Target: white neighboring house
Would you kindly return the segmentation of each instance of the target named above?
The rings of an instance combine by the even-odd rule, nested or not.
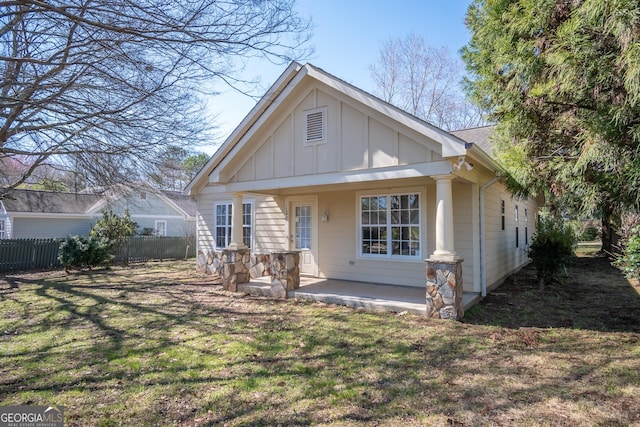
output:
[[[198,259],[215,259],[213,254],[227,248],[247,246],[256,254],[287,250],[301,250],[301,273],[322,278],[419,287],[425,287],[425,258],[453,261],[462,259],[464,292],[483,293],[528,262],[526,250],[536,225],[537,200],[514,200],[499,180],[502,169],[491,156],[486,144],[491,128],[485,128],[449,133],[407,113],[310,64],[302,65],[294,62],[290,65],[217,151],[184,191],[197,199]]]
[[[103,211],[109,210],[121,215],[128,208],[132,218],[138,225],[138,233],[146,228],[161,236],[189,236],[195,234],[195,202],[191,198],[174,191],[168,191],[146,188],[142,190],[131,190],[98,194],[55,192],[18,189],[11,192],[9,198],[0,200],[0,238],[7,239],[32,238],[59,238],[71,235],[87,235],[92,227],[101,216]]]

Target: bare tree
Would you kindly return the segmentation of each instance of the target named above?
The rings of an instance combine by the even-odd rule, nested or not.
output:
[[[481,111],[465,99],[460,85],[462,78],[462,63],[452,55],[446,47],[435,48],[428,45],[424,37],[411,33],[404,38],[390,39],[381,45],[378,61],[369,68],[376,87],[377,95],[386,101],[416,116],[444,129],[452,130],[476,126],[483,124]]]
[[[210,138],[211,124],[205,120],[199,96],[217,80],[232,85],[239,83],[235,77],[244,59],[260,55],[276,62],[287,62],[306,53],[301,48],[306,40],[308,23],[294,13],[292,0],[31,0],[0,1],[0,164],[7,164],[16,158],[23,167],[17,177],[0,170],[0,199],[44,165],[81,172],[87,184],[100,185],[137,180],[143,170],[154,161],[156,153],[170,146],[193,146]]]

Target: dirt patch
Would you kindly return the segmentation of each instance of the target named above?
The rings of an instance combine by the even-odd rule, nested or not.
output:
[[[640,332],[640,286],[637,280],[628,280],[616,268],[612,267],[608,258],[599,256],[583,256],[575,258],[566,272],[542,291],[538,287],[535,269],[530,265],[507,279],[501,286],[491,293],[479,304],[468,311],[463,319],[464,323],[502,326],[510,328],[532,327],[543,328],[568,328],[616,332]]]

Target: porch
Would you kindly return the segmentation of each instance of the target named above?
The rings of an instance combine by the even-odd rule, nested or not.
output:
[[[318,301],[333,304],[341,305],[373,311],[404,312],[421,315],[426,315],[426,288],[393,285],[389,285],[301,276],[299,288],[287,292],[287,298]],[[253,279],[248,283],[238,285],[237,291],[259,296],[272,296],[270,277],[261,277]],[[463,306],[465,311],[480,301],[480,293],[464,292],[463,297]]]

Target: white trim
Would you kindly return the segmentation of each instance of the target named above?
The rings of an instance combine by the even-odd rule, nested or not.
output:
[[[154,229],[155,233],[157,236],[161,236],[163,237],[168,235],[168,225],[166,220],[158,220],[154,221]],[[164,233],[162,234],[158,234],[159,228],[158,230],[158,225],[159,223],[163,223],[164,225]]]
[[[312,235],[311,242],[311,246],[310,250],[313,257],[314,264],[312,276],[317,277],[319,273],[319,262],[320,258],[319,251],[319,229],[318,206],[318,194],[314,194],[310,195],[291,196],[285,197],[285,205],[288,212],[288,217],[285,221],[285,227],[287,246],[287,250],[295,250],[295,242],[292,242],[291,238],[293,231],[291,228],[291,220],[294,216],[293,212],[293,204],[307,204],[311,206],[312,212],[311,211],[312,218],[311,231]]]
[[[337,184],[358,183],[370,181],[379,181],[408,178],[421,178],[426,176],[451,174],[452,164],[447,160],[440,161],[409,165],[402,165],[383,168],[357,170],[351,171],[290,177],[269,179],[255,181],[239,182],[220,185],[221,192],[246,192],[312,186]]]
[[[422,261],[427,248],[427,215],[426,188],[420,187],[408,187],[406,188],[397,188],[377,189],[357,191],[355,200],[356,206],[355,210],[356,220],[356,229],[355,237],[356,253],[355,255],[357,260],[382,261],[391,261],[395,262],[400,261],[411,262]],[[385,255],[366,254],[362,254],[362,229],[361,198],[369,196],[383,196],[410,195],[413,194],[419,194],[419,246],[418,254],[414,256],[389,254]],[[388,214],[387,219],[387,225],[389,225],[390,217]],[[390,235],[387,239],[391,239]]]
[[[296,76],[299,76],[302,65],[296,62],[292,62],[267,91],[260,100],[250,111],[224,142],[212,156],[206,165],[202,168],[185,188],[183,193],[188,195],[193,193],[194,188],[204,182],[205,186],[209,180],[203,179],[212,173],[215,168],[226,158],[231,150],[235,148],[239,141],[246,138],[247,134],[256,123],[272,105],[282,98],[282,93]]]
[[[216,250],[221,250],[228,246],[231,242],[231,235],[227,236],[227,241],[224,247],[217,247],[217,224],[216,220],[217,212],[217,205],[223,205],[232,206],[232,199],[222,199],[213,201],[213,216],[212,221],[213,230],[211,231],[211,235],[213,246]],[[251,244],[250,249],[254,249],[256,244],[255,243],[255,200],[251,199],[243,199],[242,205],[248,204],[251,205],[251,222],[250,226],[251,236],[250,234]],[[231,228],[231,223],[224,226]],[[245,227],[243,220],[243,232]],[[243,219],[244,217],[244,211],[243,213]]]
[[[96,217],[96,215],[88,214],[66,213],[52,213],[30,212],[9,212],[8,214],[14,218],[26,217],[35,218],[73,218],[88,219],[92,219]]]

